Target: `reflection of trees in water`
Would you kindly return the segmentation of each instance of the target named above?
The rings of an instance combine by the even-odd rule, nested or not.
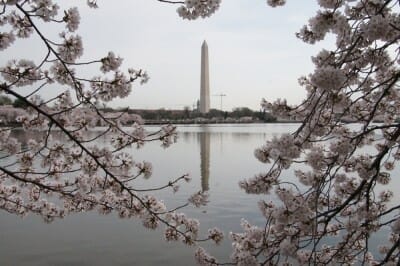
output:
[[[50,137],[48,136],[49,132],[44,130],[24,130],[21,128],[12,129],[10,136],[17,139],[20,144],[23,151],[28,148],[27,146],[28,140],[32,139],[38,142],[47,140],[46,141],[50,143],[55,141],[64,143],[68,143],[70,141],[63,132],[56,130],[50,131]],[[98,137],[103,131],[88,130],[82,138],[83,140],[92,139],[98,136],[96,144],[104,143],[106,138],[103,136]]]
[[[23,150],[27,149],[27,146],[28,140],[32,139],[36,141],[40,141],[43,140],[46,134],[46,131],[34,130],[28,131],[21,128],[11,130],[10,136],[13,136],[11,137],[16,138],[21,145],[21,149]]]
[[[192,132],[180,132],[180,137],[182,137],[183,141],[186,143],[191,142],[193,138],[194,138],[196,134]]]
[[[201,185],[202,191],[209,191],[210,164],[210,146],[211,138],[221,142],[225,134],[220,132],[209,132],[208,128],[204,128],[202,132],[180,132],[180,135],[185,143],[198,140],[200,147],[200,169]],[[55,130],[50,132],[50,136],[48,136],[49,132],[42,130],[34,130],[28,131],[16,128],[18,129],[12,129],[11,136],[17,139],[21,145],[22,150],[28,149],[28,140],[32,139],[38,142],[46,141],[50,143],[57,142],[69,144],[68,138],[60,131]],[[83,138],[88,139],[97,137],[100,131],[93,130],[91,131],[87,131]],[[97,144],[101,146],[106,138],[107,137],[102,136],[97,139]]]
[[[200,143],[200,159],[201,157],[200,163],[201,181],[202,191],[208,191],[209,189],[210,164],[210,133],[208,132],[201,132],[199,133]]]
[[[251,133],[235,132],[233,133],[231,133],[231,137],[232,135],[233,140],[238,141],[246,141],[250,139],[251,139],[252,135]]]

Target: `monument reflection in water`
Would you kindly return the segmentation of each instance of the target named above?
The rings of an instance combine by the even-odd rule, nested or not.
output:
[[[208,191],[209,189],[210,164],[210,133],[206,131],[204,132],[199,133],[200,145],[200,165],[201,183],[202,191]]]

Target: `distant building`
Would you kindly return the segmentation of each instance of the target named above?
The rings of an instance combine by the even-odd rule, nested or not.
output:
[[[208,51],[208,47],[206,41],[204,41],[201,48],[201,71],[200,92],[200,104],[199,109],[200,113],[208,113],[210,109],[210,98],[209,77],[209,68]]]

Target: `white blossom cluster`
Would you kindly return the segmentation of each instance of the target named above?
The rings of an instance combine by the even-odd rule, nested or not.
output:
[[[72,76],[73,75],[75,74],[75,70],[74,68],[70,68],[66,69],[64,65],[60,62],[55,62],[50,68],[50,72],[52,75],[50,79],[51,82],[55,81],[62,85],[70,85],[70,86],[74,84]]]
[[[184,5],[180,6],[177,10],[178,15],[183,18],[191,20],[196,19],[200,17],[205,18],[210,16],[217,11],[220,6],[221,2],[221,0],[185,0]]]
[[[344,3],[346,1],[340,0],[318,0],[318,3],[321,7],[329,9],[332,9],[341,7]]]
[[[208,238],[213,240],[216,244],[218,244],[222,241],[224,236],[222,231],[219,229],[215,227],[213,228],[208,230]]]
[[[77,8],[75,7],[73,8],[71,8],[65,12],[65,17],[64,15],[63,19],[66,23],[66,25],[67,29],[71,32],[73,32],[78,29],[80,21],[80,16]]]
[[[18,61],[14,60],[9,61],[6,66],[0,69],[2,76],[4,80],[15,85],[16,86],[21,87],[32,84],[42,79],[43,75],[41,71],[37,67],[33,61],[22,59]]]
[[[109,52],[107,56],[101,60],[102,64],[103,65],[99,68],[105,73],[111,71],[116,71],[120,67],[122,62],[122,58],[118,57],[117,58],[113,52]]]
[[[334,67],[328,66],[326,67],[322,67],[316,70],[312,75],[310,79],[311,83],[315,86],[324,90],[330,90],[335,91],[341,89],[344,84],[346,80],[346,77],[343,70],[332,68]]]
[[[13,12],[12,15],[7,18],[8,22],[12,27],[14,29],[14,33],[17,37],[22,38],[27,38],[33,33],[33,29],[29,26],[29,20],[25,17],[21,16],[15,12]]]
[[[191,203],[195,206],[198,207],[207,205],[208,202],[209,194],[206,192],[199,191],[199,192],[193,194],[188,200]]]
[[[161,129],[163,133],[163,135],[160,139],[162,142],[162,147],[166,148],[168,147],[177,141],[177,135],[176,128],[177,127],[170,124],[168,125],[162,126]]]
[[[198,220],[186,217],[185,213],[179,213],[173,212],[169,213],[165,216],[165,220],[171,225],[166,228],[164,232],[164,236],[167,241],[178,241],[180,240],[187,245],[191,246],[195,244],[195,240],[197,239],[199,231],[199,224],[200,224]],[[179,233],[179,229],[183,233]]]
[[[255,155],[257,159],[264,163],[269,163],[271,159],[276,161],[285,168],[289,167],[292,161],[300,156],[301,152],[299,143],[292,135],[288,134],[284,134],[278,138],[278,137],[274,136],[272,140],[267,142],[264,146],[255,150]],[[274,172],[271,176],[275,176]]]
[[[55,18],[58,13],[59,7],[57,4],[53,4],[53,0],[31,0],[31,5],[32,13],[36,16],[47,22],[48,22],[52,19]]]
[[[316,16],[309,20],[309,25],[303,27],[297,35],[300,38],[305,42],[313,44],[324,39],[327,33],[331,32],[336,35],[337,44],[339,45],[350,38],[350,27],[346,18],[339,10],[334,12],[325,10],[327,11],[319,11]]]
[[[182,5],[177,10],[178,15],[184,19],[194,20],[200,17],[205,18],[210,16],[214,14],[219,8],[221,4],[221,0],[185,0]],[[281,6],[285,4],[287,0],[267,0],[267,4],[273,7]],[[175,3],[180,3],[179,1]]]
[[[63,42],[58,48],[58,54],[60,58],[64,61],[68,63],[74,63],[83,53],[83,47],[81,37],[77,35],[71,35],[67,36],[64,32],[59,35],[63,38]]]
[[[123,98],[129,95],[132,89],[132,85],[129,78],[124,73],[120,72],[114,72],[114,75],[112,79],[97,77],[93,78],[91,83],[91,87],[92,91],[90,92],[92,97],[94,97],[106,102],[110,101],[117,97]]]
[[[239,186],[243,189],[248,193],[257,194],[268,194],[274,185],[278,184],[278,180],[277,179],[280,173],[276,171],[272,171],[272,172],[265,174],[260,174],[255,176],[255,177],[244,180],[239,182]]]
[[[13,33],[12,32],[6,33],[8,32],[1,32],[0,35],[0,50],[4,50],[10,46],[15,40],[15,37]]]
[[[204,248],[200,247],[196,249],[195,256],[196,260],[199,265],[212,266],[214,266],[219,265],[219,264],[216,258],[212,256],[209,255]]]

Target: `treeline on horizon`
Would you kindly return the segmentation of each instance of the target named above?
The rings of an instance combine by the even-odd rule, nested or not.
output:
[[[182,110],[169,110],[162,108],[153,110],[143,109],[129,109],[127,113],[140,115],[143,119],[148,120],[188,120],[201,118],[208,119],[217,118],[225,120],[229,118],[234,119],[248,118],[252,118],[252,120],[256,120],[266,122],[274,122],[278,119],[269,113],[264,110],[256,111],[252,110],[247,107],[237,107],[232,109],[232,111],[224,111],[216,109],[210,109],[209,113],[203,114],[196,110],[190,110],[189,108],[185,108]],[[101,109],[106,112],[122,111],[118,109],[108,108]]]
[[[247,107],[237,107],[232,109],[232,111],[224,111],[216,109],[211,109],[208,113],[204,114],[201,113],[197,110],[191,110],[188,106],[180,110],[168,110],[163,108],[150,110],[151,109],[136,109],[118,108],[104,107],[99,109],[104,112],[107,113],[126,111],[130,114],[136,114],[141,116],[145,121],[159,121],[168,120],[175,121],[179,120],[204,119],[208,119],[217,118],[221,120],[232,119],[250,118],[255,121],[272,122],[276,122],[277,118],[264,110],[254,111]],[[0,106],[8,105],[17,108],[27,109],[26,103],[19,99],[12,100],[9,96],[1,95],[0,98]]]

